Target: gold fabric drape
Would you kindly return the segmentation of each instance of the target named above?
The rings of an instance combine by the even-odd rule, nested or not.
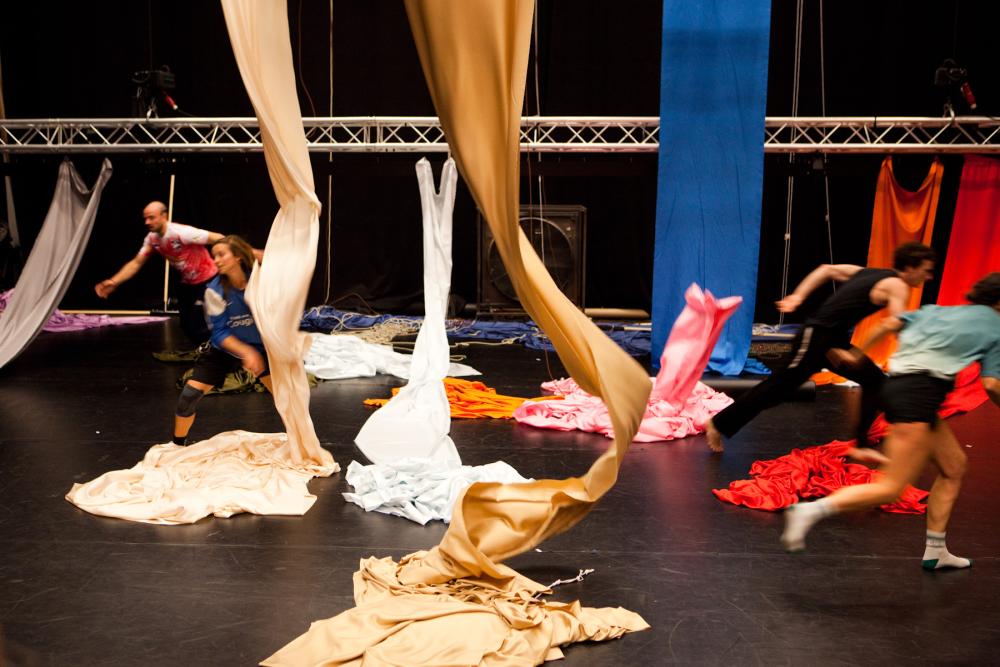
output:
[[[908,191],[898,183],[894,175],[891,155],[883,160],[878,180],[873,212],[872,229],[867,261],[867,267],[892,268],[894,249],[900,244],[914,241],[930,245],[932,238],[943,173],[943,164],[935,158],[924,181],[916,191]],[[852,343],[859,346],[864,343],[876,327],[887,315],[886,309],[882,309],[861,321],[855,328],[852,338]],[[867,353],[877,365],[885,368],[898,343],[895,335],[888,335]],[[812,376],[817,385],[845,381],[839,376],[828,371]],[[922,295],[922,286],[911,290],[906,310],[919,308]]]
[[[558,646],[575,641],[605,639],[648,627],[636,614],[620,609],[590,609],[542,601],[532,596],[547,589],[501,563],[576,524],[615,483],[620,463],[641,421],[651,385],[645,371],[561,294],[519,227],[519,135],[533,7],[533,0],[407,0],[406,8],[430,91],[457,166],[491,229],[502,258],[523,306],[549,337],[569,372],[583,389],[605,400],[616,432],[612,446],[581,477],[516,484],[482,483],[471,485],[456,503],[450,528],[438,546],[400,560],[366,558],[355,576],[355,607],[334,618],[314,623],[310,630],[263,663],[267,665],[412,664],[536,664],[559,656]]]

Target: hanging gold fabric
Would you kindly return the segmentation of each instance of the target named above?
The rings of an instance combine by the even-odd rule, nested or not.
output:
[[[314,623],[308,632],[265,661],[264,665],[415,664],[534,664],[561,656],[557,647],[574,641],[605,639],[648,627],[640,617],[623,609],[590,609],[539,600],[546,587],[522,576],[501,562],[576,524],[615,483],[621,462],[641,420],[651,386],[645,371],[584,316],[558,289],[518,225],[520,116],[525,85],[533,0],[459,0],[429,1],[407,0],[406,7],[430,92],[457,165],[493,233],[499,252],[523,306],[551,340],[564,364],[581,387],[606,402],[616,432],[613,444],[581,477],[517,484],[481,483],[469,487],[456,503],[451,525],[438,547],[399,560],[366,558],[355,576],[356,607],[328,620]]]

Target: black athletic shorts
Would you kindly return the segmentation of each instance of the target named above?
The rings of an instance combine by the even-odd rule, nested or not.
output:
[[[922,374],[890,375],[884,382],[880,396],[888,423],[927,423],[933,426],[938,421],[937,412],[947,395],[954,387],[954,380],[947,380],[920,373]]]
[[[212,345],[207,352],[199,356],[190,379],[217,387],[224,383],[226,375],[241,368],[243,360],[213,346]],[[269,375],[268,359],[264,350],[257,348],[264,360],[265,368],[259,379]]]

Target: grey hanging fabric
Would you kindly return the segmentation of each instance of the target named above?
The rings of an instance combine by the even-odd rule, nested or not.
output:
[[[111,163],[105,159],[99,176],[93,188],[87,188],[70,161],[64,161],[60,167],[55,193],[42,227],[15,288],[14,294],[0,318],[0,369],[22,352],[42,329],[59,303],[75,273],[90,236],[103,189],[112,173]]]

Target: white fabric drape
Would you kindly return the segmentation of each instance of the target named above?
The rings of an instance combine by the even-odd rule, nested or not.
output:
[[[315,500],[305,486],[311,475],[329,475],[339,470],[330,453],[321,448],[308,412],[309,388],[302,362],[306,335],[297,331],[316,257],[319,203],[313,191],[313,180],[295,86],[285,3],[223,0],[223,7],[233,48],[247,91],[258,115],[267,166],[280,207],[265,246],[265,265],[255,266],[245,294],[268,353],[276,405],[288,435],[227,432],[187,447],[157,445],[131,470],[110,472],[85,485],[75,485],[66,498],[89,512],[134,520],[165,524],[189,523],[209,514],[226,517],[236,512],[303,514]]]
[[[445,328],[445,320],[452,265],[452,219],[457,183],[457,172],[454,161],[449,158],[442,169],[440,193],[436,193],[430,163],[422,158],[416,166],[422,206],[423,227],[424,297],[425,315],[418,334],[414,350],[409,381],[388,403],[370,416],[356,437],[355,442],[369,460],[378,464],[389,464],[403,458],[410,457],[459,466],[461,460],[450,436],[450,409],[442,381],[448,372],[449,350]]]
[[[75,273],[87,244],[96,216],[102,192],[112,172],[111,162],[104,159],[100,173],[92,189],[87,188],[70,161],[61,163],[54,196],[42,227],[8,304],[0,316],[0,369],[15,358],[41,331],[58,305]]]
[[[373,464],[366,466],[352,461],[345,477],[355,492],[342,494],[345,499],[366,509],[403,517],[422,524],[434,519],[450,522],[454,503],[463,490],[475,482],[520,483],[529,481],[506,463],[499,461],[483,466],[464,466],[450,435],[450,407],[442,382],[449,369],[449,352],[445,324],[452,264],[452,219],[457,183],[457,172],[454,160],[448,158],[442,169],[440,192],[435,192],[431,165],[425,158],[415,165],[422,204],[425,314],[414,349],[410,381],[400,392],[368,419],[356,438],[356,444]]]

